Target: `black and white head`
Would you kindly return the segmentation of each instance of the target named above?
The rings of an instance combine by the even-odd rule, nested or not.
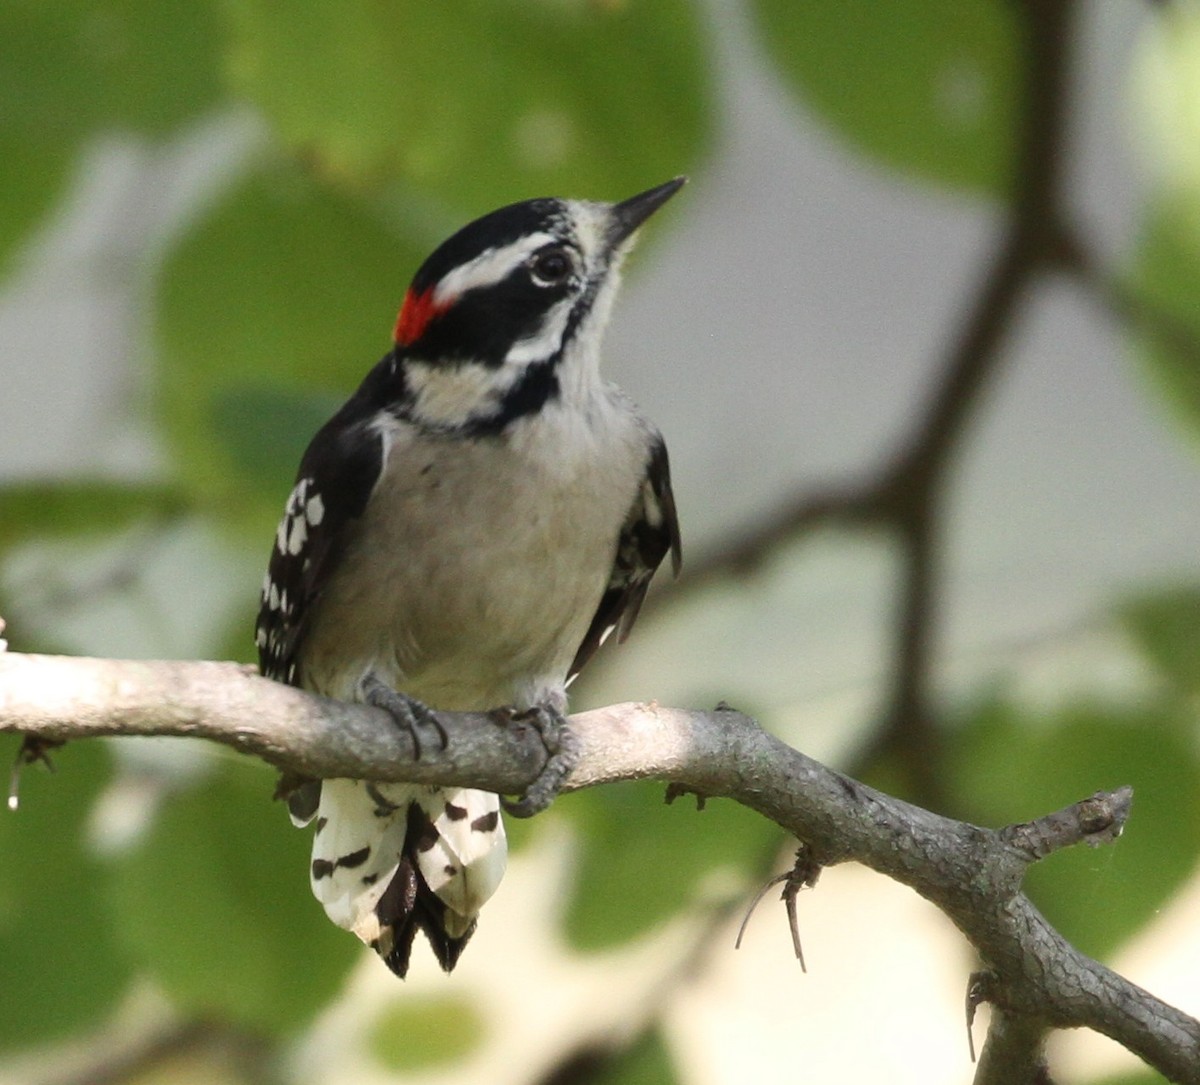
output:
[[[470,223],[444,242],[420,267],[407,293],[395,327],[396,357],[403,369],[408,417],[433,428],[497,431],[513,420],[537,411],[550,402],[585,394],[598,380],[598,348],[619,280],[620,265],[639,227],[685,183],[677,178],[624,201],[611,203],[541,198],[506,206]]]

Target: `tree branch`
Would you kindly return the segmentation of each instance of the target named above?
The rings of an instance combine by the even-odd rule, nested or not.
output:
[[[1044,1056],[1044,1045],[1047,1029],[1041,1020],[996,1009],[993,1013],[986,1044],[980,1059],[975,1078],[975,1085],[1053,1085]]]
[[[1200,1024],[1070,947],[1019,891],[1025,869],[1040,855],[1072,840],[1109,840],[1116,836],[1130,808],[1128,791],[1099,795],[1033,823],[997,831],[951,820],[873,790],[806,757],[761,730],[751,719],[734,711],[695,712],[649,704],[623,704],[574,715],[570,722],[580,742],[580,761],[567,782],[568,790],[631,778],[659,778],[706,796],[727,797],[756,810],[808,845],[815,863],[827,865],[854,859],[911,887],[943,910],[973,944],[996,977],[987,996],[1008,1020],[1036,1019],[1044,1026],[1094,1028],[1121,1043],[1174,1081],[1200,1084]],[[536,731],[480,713],[438,713],[450,739],[446,750],[425,749],[417,762],[410,739],[379,710],[320,698],[257,676],[249,668],[229,663],[116,661],[0,653],[0,730],[57,742],[106,735],[168,735],[210,739],[305,776],[343,776],[477,787],[504,793],[518,792],[535,778],[546,757]],[[995,1061],[988,1050],[1004,1038],[989,1038],[980,1070]]]

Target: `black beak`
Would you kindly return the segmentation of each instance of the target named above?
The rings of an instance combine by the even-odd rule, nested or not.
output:
[[[610,244],[614,250],[625,241],[658,209],[686,183],[687,178],[681,176],[614,205],[612,209],[612,217],[610,229]]]

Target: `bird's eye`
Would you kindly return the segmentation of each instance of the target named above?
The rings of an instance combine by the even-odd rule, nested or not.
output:
[[[543,286],[551,286],[560,284],[569,277],[573,270],[572,260],[562,248],[550,248],[538,253],[532,261],[531,270],[535,282]]]

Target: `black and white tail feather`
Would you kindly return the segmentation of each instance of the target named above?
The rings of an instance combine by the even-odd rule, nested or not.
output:
[[[351,780],[323,781],[311,870],[312,889],[331,919],[374,948],[394,971],[404,976],[416,930],[423,930],[443,968],[451,970],[475,928],[478,912],[502,879],[506,863],[505,835],[497,795],[469,789],[452,790]]]
[[[565,686],[614,629],[625,639],[654,573],[668,552],[677,571],[681,550],[666,450],[656,429],[619,390],[598,375],[598,344],[619,278],[619,265],[637,227],[682,185],[678,179],[616,205],[546,199],[512,205],[470,224],[436,250],[416,274],[396,324],[395,345],[309,445],[285,508],[264,584],[256,635],[263,674],[341,700],[363,701],[380,685],[436,709],[566,708]],[[288,798],[295,823],[315,822],[310,884],[332,920],[374,948],[397,975],[405,976],[416,931],[423,931],[441,967],[452,970],[505,870],[506,843],[498,796],[480,791],[341,779],[302,782]]]

